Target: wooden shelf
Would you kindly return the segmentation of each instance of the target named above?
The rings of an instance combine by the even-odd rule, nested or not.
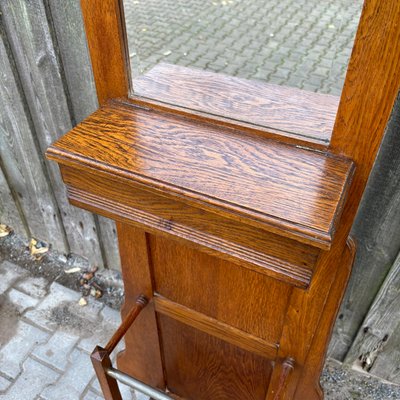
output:
[[[223,253],[225,258],[242,264],[257,271],[298,286],[308,287],[320,249],[329,249],[353,170],[352,162],[344,158],[281,143],[249,133],[213,125],[152,110],[146,110],[115,100],[102,107],[49,148],[47,156],[62,165],[63,178],[69,189],[70,200],[75,204],[117,219],[124,219],[197,244],[200,248],[211,253]]]

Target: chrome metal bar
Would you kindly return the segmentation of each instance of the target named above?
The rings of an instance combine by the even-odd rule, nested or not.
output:
[[[106,368],[106,374],[111,377],[124,384],[144,394],[149,396],[155,400],[175,400],[170,397],[165,393],[150,386],[114,368]]]

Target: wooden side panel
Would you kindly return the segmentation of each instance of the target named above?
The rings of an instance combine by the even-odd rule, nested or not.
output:
[[[108,98],[127,97],[130,83],[130,77],[129,58],[127,55],[125,25],[122,2],[122,0],[81,0],[81,6],[92,64],[99,104],[103,104]]]
[[[154,306],[151,302],[145,308],[125,336],[125,344],[129,352],[120,354],[118,358],[118,368],[150,385],[161,388],[165,387],[155,313]],[[123,277],[125,285],[125,301],[122,311],[122,316],[126,315],[134,306],[138,295],[143,294],[150,300],[153,296],[153,287],[149,261],[148,246],[148,236],[144,231],[125,224],[118,223],[117,227],[121,259]]]
[[[323,398],[322,390],[319,385],[319,377],[321,372],[326,351],[338,308],[346,287],[355,253],[354,243],[349,240],[349,247],[341,248],[335,246],[336,253],[327,252],[322,256],[311,285],[307,291],[294,289],[290,300],[278,354],[279,362],[274,370],[268,393],[267,400],[276,400],[275,396],[280,385],[282,361],[289,358],[294,359],[295,367],[289,383],[278,400],[319,400]]]
[[[354,260],[356,249],[355,244],[350,237],[338,264],[334,282],[327,298],[324,309],[306,360],[307,368],[302,368],[300,379],[300,384],[297,388],[294,399],[299,400],[308,399],[312,400],[314,398],[318,399],[323,397],[323,392],[319,380],[322,371],[324,360],[322,356],[326,354],[330,336],[333,329],[333,325],[337,315],[340,303],[343,297],[351,271]]]
[[[291,286],[246,269],[239,266],[182,245],[176,242],[152,235],[150,241],[156,292],[173,301],[273,343],[278,341],[280,337],[285,313],[289,296],[291,292]]]
[[[162,315],[159,318],[164,351],[165,367],[169,390],[187,400],[264,400],[272,369],[271,361],[247,352],[223,341]]]

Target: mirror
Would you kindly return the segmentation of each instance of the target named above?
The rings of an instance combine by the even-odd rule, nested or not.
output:
[[[271,127],[277,130],[296,131],[296,127],[287,126],[257,117],[253,114],[264,114],[269,110],[262,106],[268,98],[275,104],[287,102],[292,98],[298,103],[310,101],[310,107],[327,102],[325,113],[335,114],[353,44],[362,6],[362,0],[284,0],[124,0],[124,4],[132,77],[133,95],[188,109],[240,120],[254,125]],[[326,94],[321,97],[310,93]],[[280,119],[279,115],[275,115],[274,120]]]

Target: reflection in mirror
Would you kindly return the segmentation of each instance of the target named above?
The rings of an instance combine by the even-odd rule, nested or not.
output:
[[[311,136],[316,135],[328,142],[331,131],[355,35],[362,6],[362,0],[144,0],[124,0],[125,13],[132,77],[133,95],[153,99],[173,105],[239,120],[259,126],[263,126],[302,135],[301,118],[284,120],[281,108],[293,109],[301,104],[309,114],[316,107],[321,114],[327,115],[326,121],[310,121]]]

